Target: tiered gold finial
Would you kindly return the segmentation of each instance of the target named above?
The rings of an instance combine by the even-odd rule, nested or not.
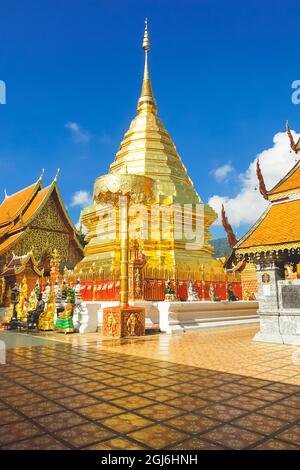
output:
[[[148,32],[148,20],[146,17],[145,22],[145,26],[143,42],[142,46],[144,49],[144,50],[148,52],[150,49],[150,42]]]
[[[150,43],[148,31],[148,20],[146,17],[145,24],[145,28],[144,33],[143,42],[142,46],[145,52],[145,61],[144,74],[142,88],[141,96],[138,102],[138,113],[145,112],[152,112],[156,113],[157,109],[155,100],[153,94],[148,65],[148,52],[150,49]]]

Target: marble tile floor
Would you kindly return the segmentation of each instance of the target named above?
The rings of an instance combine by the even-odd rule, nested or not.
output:
[[[174,449],[178,450],[203,449],[211,450],[230,449],[283,449],[300,450],[300,347],[252,342],[258,325],[243,325],[231,327],[204,329],[177,335],[151,335],[141,339],[117,340],[104,340],[100,334],[74,335],[47,334],[42,336],[57,340],[39,346],[14,348],[7,351],[7,364],[0,367],[0,449],[88,449],[103,450]]]

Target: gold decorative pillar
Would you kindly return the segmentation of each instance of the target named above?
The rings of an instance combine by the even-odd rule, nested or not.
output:
[[[130,202],[139,203],[149,203],[153,198],[155,182],[152,178],[140,175],[128,174],[124,174],[116,175],[110,174],[96,179],[94,190],[94,199],[100,203],[113,203],[115,208],[119,208],[119,219],[120,267],[120,305],[116,307],[108,307],[103,310],[103,322],[102,333],[113,337],[134,336],[140,336],[145,334],[145,309],[137,306],[131,307],[128,303],[128,272],[129,250],[128,215],[128,207]]]
[[[120,307],[128,307],[128,259],[129,255],[128,226],[128,196],[119,196],[119,206],[120,228]]]

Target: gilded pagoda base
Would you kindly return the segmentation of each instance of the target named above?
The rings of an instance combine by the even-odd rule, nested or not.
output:
[[[143,307],[131,306],[126,307],[114,306],[112,307],[103,308],[103,319],[102,334],[105,336],[109,336],[115,338],[138,336],[145,336],[145,310]]]

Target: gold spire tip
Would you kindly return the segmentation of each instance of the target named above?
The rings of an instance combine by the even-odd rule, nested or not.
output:
[[[40,175],[39,180],[43,180],[42,179],[44,175],[45,170],[43,167]]]
[[[60,172],[60,168],[58,168],[54,179],[54,182],[56,182],[58,178]]]
[[[143,42],[142,46],[145,51],[148,52],[150,48],[150,43],[148,31],[148,20],[146,17],[145,22],[145,26]]]

